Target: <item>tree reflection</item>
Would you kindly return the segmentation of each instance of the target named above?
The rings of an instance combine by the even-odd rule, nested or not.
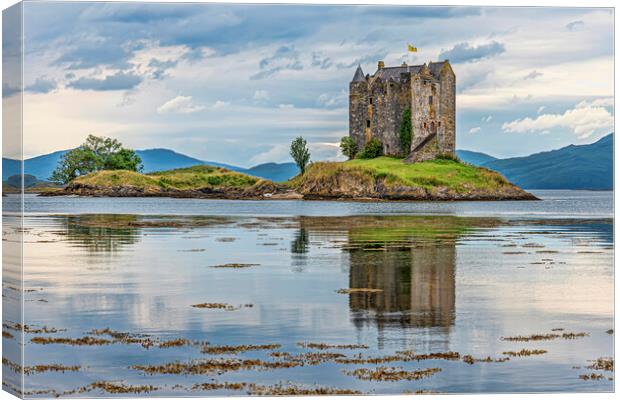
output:
[[[137,243],[140,239],[141,229],[137,227],[131,227],[132,222],[137,222],[138,217],[134,215],[88,215],[86,216],[69,216],[63,218],[63,230],[56,233],[66,236],[66,240],[75,247],[83,248],[89,252],[96,253],[111,253],[120,251],[127,246]]]

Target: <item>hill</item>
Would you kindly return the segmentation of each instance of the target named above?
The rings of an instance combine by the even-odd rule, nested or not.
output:
[[[304,175],[296,177],[289,183],[305,198],[327,199],[340,198],[362,198],[396,200],[500,200],[535,199],[535,197],[510,183],[504,177],[493,171],[448,159],[440,159],[412,164],[403,163],[400,158],[380,157],[375,159],[365,160],[356,159],[343,162],[317,162],[310,165]]]
[[[515,184],[526,189],[572,189],[613,190],[613,134],[609,134],[594,143],[586,145],[572,145],[556,150],[533,154],[529,156],[494,160],[483,165],[488,168],[499,172]]]
[[[485,153],[466,150],[456,150],[456,153],[459,159],[462,161],[473,165],[480,166],[492,161],[496,160],[498,159]]]
[[[265,163],[240,171],[247,174],[278,182],[286,181],[299,174],[300,170],[295,163]]]
[[[232,165],[211,161],[205,161],[182,154],[169,149],[157,149],[136,150],[143,162],[144,173],[190,167],[197,165],[209,165],[243,173],[261,178],[277,181],[285,181],[298,174],[299,170],[294,163],[269,163],[257,165],[248,169]],[[25,173],[35,176],[38,180],[47,180],[50,176],[61,158],[68,150],[63,150],[27,159],[24,163]],[[9,176],[19,173],[20,165],[19,161],[3,157],[2,161],[3,171],[3,181],[7,180]]]
[[[63,189],[53,192],[46,192],[45,195],[75,195],[105,197],[169,197],[202,198],[247,199],[261,198],[289,192],[288,188],[266,180],[222,168],[209,165],[199,165],[190,167],[144,174],[132,171],[118,170],[111,170],[101,171],[76,178],[73,182]]]

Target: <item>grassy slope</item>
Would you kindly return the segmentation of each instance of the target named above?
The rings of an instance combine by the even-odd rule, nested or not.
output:
[[[205,165],[144,174],[124,170],[102,171],[77,178],[74,183],[92,186],[106,187],[123,186],[131,186],[147,190],[171,189],[188,190],[210,187],[217,188],[243,188],[252,186],[261,181],[261,179],[221,168]]]
[[[290,182],[295,186],[306,180],[315,179],[344,172],[371,179],[385,178],[388,185],[403,186],[416,186],[431,189],[435,187],[442,186],[452,189],[458,192],[466,191],[473,188],[492,189],[503,187],[510,184],[499,174],[485,169],[454,161],[441,159],[412,164],[403,163],[402,159],[389,157],[380,157],[374,159],[366,160],[356,159],[340,163],[334,162],[318,162],[311,165],[303,177],[297,176]]]

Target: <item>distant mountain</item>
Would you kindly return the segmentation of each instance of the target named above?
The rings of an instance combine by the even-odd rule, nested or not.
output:
[[[479,166],[491,161],[497,160],[497,158],[484,153],[466,150],[456,150],[458,158],[464,162],[474,165]]]
[[[141,157],[145,173],[179,168],[183,168],[203,164],[207,164],[232,170],[237,171],[241,170],[242,168],[226,164],[209,161],[204,161],[167,149],[147,149],[145,150],[137,150],[136,153]]]
[[[204,161],[181,154],[168,149],[147,149],[135,151],[142,159],[144,168],[144,172],[149,172],[188,167],[194,165],[207,164],[225,168],[237,171],[243,170],[243,168],[226,164],[208,161]],[[40,180],[47,180],[53,172],[62,156],[70,150],[63,150],[35,157],[25,160],[24,165],[25,173],[33,175]],[[3,158],[3,181],[8,179],[8,177],[19,173],[19,161],[11,159]]]
[[[613,134],[609,134],[598,141],[588,145],[572,145],[556,150],[533,154],[529,156],[495,160],[484,164],[483,166],[501,173],[514,184],[526,189],[572,189],[613,190]]]
[[[613,189],[613,134],[609,134],[595,143],[587,145],[572,145],[556,150],[533,154],[529,156],[504,159],[499,159],[483,153],[465,150],[457,150],[458,157],[465,162],[498,171],[513,183],[525,189],[576,189],[609,190]],[[205,164],[213,165],[275,181],[285,181],[300,173],[295,163],[271,163],[261,164],[247,169],[232,165],[197,159],[166,149],[137,150],[143,162],[145,172],[187,167],[194,165]],[[25,160],[25,173],[30,174],[41,180],[47,180],[61,157],[68,150],[63,150]],[[19,172],[19,161],[3,158],[3,181]]]
[[[259,177],[269,179],[276,182],[285,181],[297,175],[300,171],[295,163],[267,163],[265,164],[261,164],[248,169],[242,170],[240,172]]]

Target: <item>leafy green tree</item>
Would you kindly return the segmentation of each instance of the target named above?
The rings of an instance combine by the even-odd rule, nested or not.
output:
[[[301,171],[301,174],[303,174],[310,160],[310,153],[307,144],[306,140],[301,136],[294,139],[291,144],[290,151],[290,155],[294,160]]]
[[[376,158],[382,155],[383,151],[383,145],[377,138],[373,138],[366,143],[362,152],[358,154],[358,158],[365,159],[371,159]]]
[[[411,150],[412,134],[411,109],[407,108],[403,113],[402,121],[400,127],[400,139],[401,149],[404,156],[407,156]]]
[[[115,139],[89,135],[86,140],[81,146],[66,153],[60,160],[58,165],[49,179],[54,182],[66,184],[70,182],[79,176],[102,170],[122,170],[142,171],[142,162],[140,157],[136,154],[134,150],[124,148],[120,142]]]
[[[340,146],[342,153],[350,159],[356,158],[355,157],[358,151],[357,144],[354,139],[348,136],[346,136],[341,139]]]

